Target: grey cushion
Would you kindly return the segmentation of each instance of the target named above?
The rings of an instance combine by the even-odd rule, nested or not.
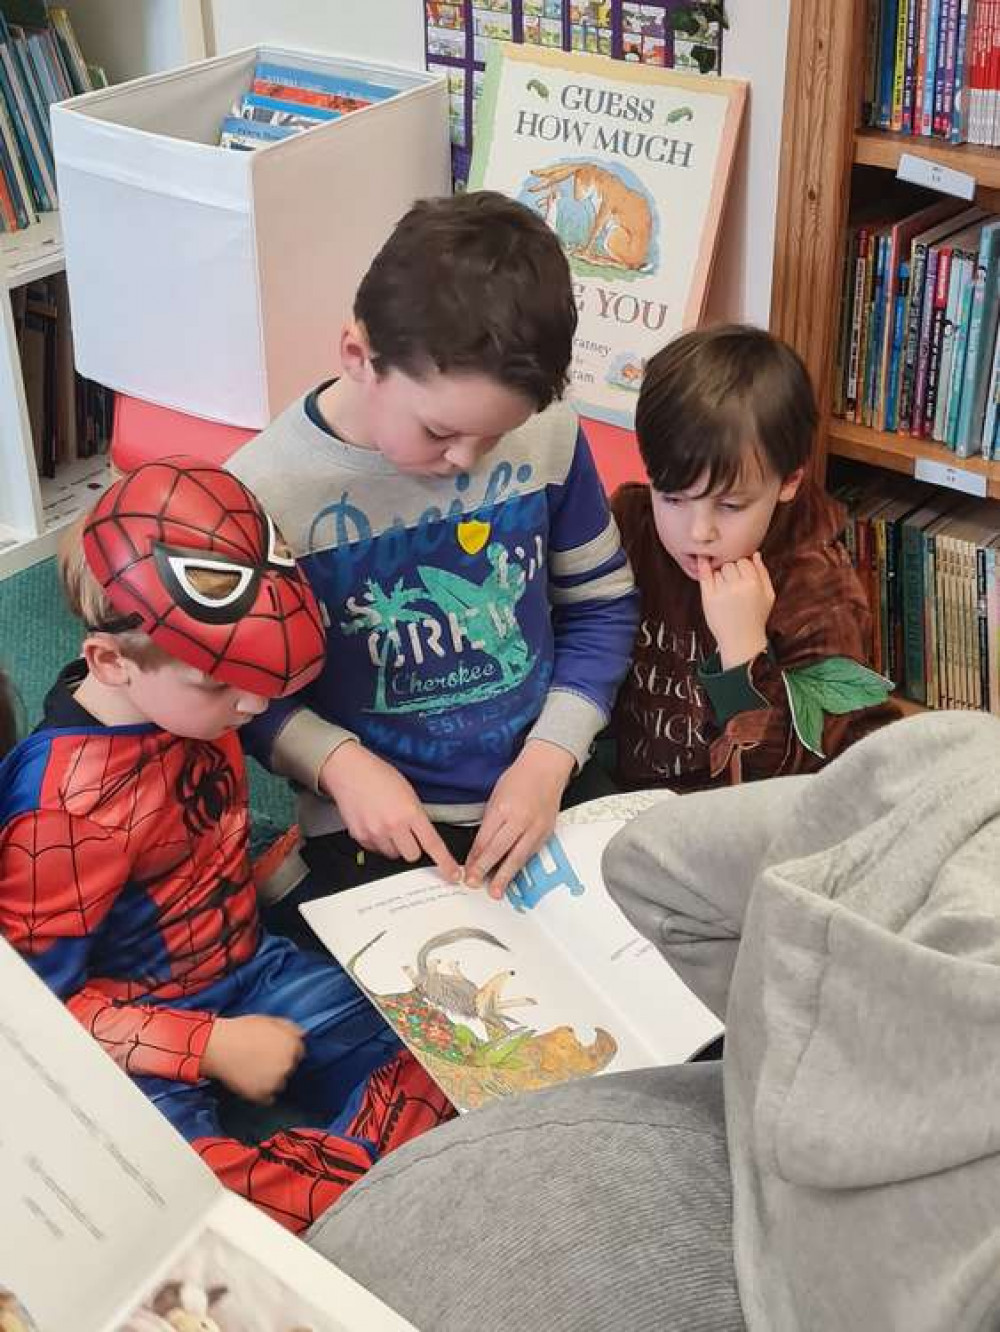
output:
[[[721,1064],[707,1063],[602,1077],[499,1103],[444,1126],[386,1158],[312,1229],[310,1243],[426,1332],[645,1332],[744,1332],[732,1262],[730,1185],[722,1099]]]

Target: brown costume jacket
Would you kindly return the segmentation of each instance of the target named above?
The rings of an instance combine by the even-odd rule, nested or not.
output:
[[[871,616],[861,584],[838,537],[844,522],[843,508],[817,487],[805,485],[793,502],[779,507],[761,552],[777,594],[767,628],[770,649],[746,665],[722,672],[702,610],[700,589],[664,551],[657,538],[648,486],[633,483],[620,488],[611,502],[641,595],[641,615],[632,663],[618,696],[613,723],[617,743],[619,780],[630,787],[663,784],[682,789],[816,770],[825,760],[802,745],[793,726],[783,671],[842,655],[867,664],[870,650]],[[826,760],[899,714],[891,702],[842,715],[825,715],[822,748]]]

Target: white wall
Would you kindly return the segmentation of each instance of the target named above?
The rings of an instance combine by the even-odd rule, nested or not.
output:
[[[727,0],[730,28],[725,38],[723,74],[750,80],[750,97],[734,173],[733,185],[723,223],[723,235],[709,301],[709,315],[714,318],[741,318],[766,326],[769,316],[789,0]],[[422,0],[203,0],[208,48],[221,52],[267,40],[338,50],[342,54],[381,59],[418,68],[424,63]]]
[[[342,55],[379,60],[421,69],[424,61],[423,0],[204,0],[206,41],[219,54],[263,41],[337,52]]]
[[[724,221],[722,240],[711,289],[708,314],[713,318],[744,319],[766,327],[769,318],[789,7],[789,0],[727,0],[730,28],[725,37],[723,74],[750,80],[749,101]]]
[[[87,61],[103,65],[112,83],[174,67],[202,57],[205,53],[200,0],[61,0],[71,13],[74,28]]]

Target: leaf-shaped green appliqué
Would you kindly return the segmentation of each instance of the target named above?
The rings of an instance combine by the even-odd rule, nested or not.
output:
[[[802,744],[819,757],[825,757],[822,747],[824,714],[841,715],[884,702],[894,688],[892,681],[851,658],[836,656],[805,666],[784,671],[783,676],[795,730]]]

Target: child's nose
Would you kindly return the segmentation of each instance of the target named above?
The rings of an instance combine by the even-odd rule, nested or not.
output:
[[[712,541],[716,535],[716,529],[714,520],[711,514],[705,511],[696,510],[692,519],[691,535],[694,542],[704,544]]]
[[[482,438],[467,438],[450,445],[445,454],[447,461],[454,466],[464,469],[470,469],[497,441],[498,436],[490,439]]]

